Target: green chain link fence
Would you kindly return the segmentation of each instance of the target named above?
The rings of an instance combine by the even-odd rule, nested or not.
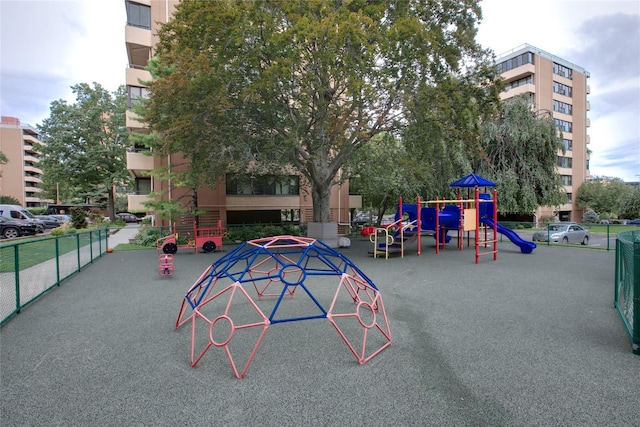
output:
[[[634,354],[640,354],[640,231],[623,231],[617,235],[616,244],[615,286],[614,305],[617,309],[622,319],[624,325],[630,337],[632,345],[632,350]]]
[[[108,245],[108,229],[101,229],[54,237],[47,237],[29,241],[10,243],[3,243],[0,248],[0,325],[4,324],[26,306],[51,289],[58,286],[66,279],[76,273],[106,252]]]

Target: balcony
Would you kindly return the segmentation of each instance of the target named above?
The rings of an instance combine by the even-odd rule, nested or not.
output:
[[[23,141],[26,143],[34,144],[35,143],[40,143],[40,142],[35,136],[25,133],[23,135]]]
[[[144,177],[143,173],[146,171],[150,171],[154,169],[154,157],[147,152],[126,152],[126,158],[127,168],[130,174],[134,177]]]
[[[39,178],[35,176],[25,176],[24,181],[26,183],[35,183],[37,184],[42,183],[42,179]]]
[[[139,116],[138,116],[132,111],[127,109],[126,114],[126,126],[130,131],[134,129],[146,128],[148,126],[143,122],[139,121]]]
[[[153,79],[152,78],[150,72],[140,68],[130,67],[126,69],[126,84],[130,86],[143,86],[143,82],[147,82]]]
[[[520,94],[527,93],[535,94],[536,92],[534,84],[525,84],[520,86],[513,88],[505,92],[502,92],[500,95],[501,101],[515,96]]]
[[[519,79],[528,75],[535,75],[535,68],[534,64],[524,64],[524,65],[514,68],[506,72],[502,73],[502,77],[506,80],[510,81]]]
[[[150,29],[146,29],[130,25],[125,26],[125,41],[127,45],[128,49],[128,53],[131,53],[129,46],[134,46],[136,45],[150,47],[152,46],[152,33]]]

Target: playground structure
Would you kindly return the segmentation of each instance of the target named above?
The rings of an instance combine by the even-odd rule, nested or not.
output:
[[[212,227],[198,227],[196,221],[193,225],[193,238],[188,239],[187,244],[178,244],[178,235],[175,223],[173,233],[169,235],[156,240],[156,249],[158,253],[175,254],[180,249],[192,249],[197,253],[199,248],[206,252],[213,252],[217,250],[222,251],[222,239],[228,236],[228,230],[221,225],[221,221],[219,219],[216,226]]]
[[[174,256],[171,254],[161,254],[158,259],[158,272],[160,276],[172,276],[174,273]]]
[[[327,318],[360,364],[364,364],[392,344],[387,317],[379,290],[349,259],[319,240],[285,235],[247,241],[207,268],[188,291],[183,299],[176,322],[176,330],[187,323],[191,323],[191,339],[190,362],[194,368],[211,347],[223,348],[236,378],[244,377],[268,328],[278,323]]]
[[[418,257],[421,253],[421,236],[432,235],[436,242],[436,254],[450,242],[449,231],[457,231],[458,250],[463,250],[464,242],[464,233],[466,233],[467,246],[470,246],[471,232],[474,233],[475,262],[477,264],[482,256],[490,255],[496,261],[498,250],[498,233],[504,235],[520,248],[521,252],[527,254],[532,252],[536,244],[523,239],[515,232],[499,224],[497,220],[497,192],[494,188],[493,193],[487,193],[487,187],[495,187],[494,183],[474,174],[471,174],[449,185],[458,188],[458,198],[453,200],[440,200],[422,201],[417,196],[415,204],[403,203],[400,197],[395,218],[395,222],[383,228],[378,228],[368,236],[375,247],[371,253],[375,257],[384,255],[386,259],[392,253],[404,254],[404,246],[416,242]],[[468,188],[467,199],[462,199],[460,188]],[[485,187],[484,192],[480,193],[480,187]],[[470,194],[472,188],[474,193],[472,199]]]

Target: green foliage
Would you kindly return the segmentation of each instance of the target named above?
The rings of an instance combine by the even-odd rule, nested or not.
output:
[[[45,212],[47,208],[45,207],[32,207],[27,210],[34,215],[41,215]]]
[[[178,4],[172,20],[158,32],[157,56],[148,65],[154,80],[149,83],[151,96],[138,113],[162,138],[149,137],[147,141],[159,156],[180,152],[191,163],[192,173],[185,177],[186,188],[197,191],[200,181],[212,186],[224,172],[260,173],[288,173],[287,168],[295,167],[309,182],[315,221],[326,222],[330,219],[330,189],[342,179],[337,173],[353,155],[379,134],[397,135],[406,124],[413,104],[409,100],[418,90],[445,82],[452,76],[464,76],[470,64],[488,64],[488,52],[475,42],[476,25],[481,13],[478,2],[465,0],[430,2],[415,0],[339,1],[215,1],[183,0]],[[473,102],[466,100],[455,117],[468,126],[459,132],[463,144],[470,142],[477,127]],[[486,65],[481,73],[474,67],[475,81],[483,83],[474,92],[479,97],[492,83],[492,79],[483,80],[479,77],[496,71]],[[460,96],[465,98],[475,87],[468,83]]]
[[[165,236],[161,228],[153,227],[142,227],[135,237],[135,241],[136,245],[147,247],[155,247],[157,239],[161,238]]]
[[[556,168],[558,150],[563,150],[562,139],[550,114],[533,113],[527,97],[519,96],[506,101],[503,105],[497,121],[483,123],[481,144],[484,153],[476,159],[474,169],[484,177],[496,183],[500,198],[499,210],[505,213],[530,213],[540,206],[556,206],[564,204],[567,200]]]
[[[601,215],[604,214],[608,216],[624,216],[633,217],[633,209],[634,189],[630,186],[625,184],[619,180],[605,180],[597,179],[582,184],[578,189],[576,197],[576,205],[585,209],[590,208]],[[637,189],[635,194],[640,194]],[[640,213],[640,208],[635,210]]]
[[[65,230],[63,228],[59,227],[52,229],[50,233],[53,236],[60,236],[65,234]]]
[[[582,222],[586,224],[593,224],[598,223],[600,219],[597,213],[591,209],[587,209],[583,215],[583,219]]]
[[[70,227],[66,229],[65,233],[68,234],[75,234],[79,231],[74,227]]]
[[[71,209],[71,226],[76,229],[82,229],[87,228],[87,213],[84,209],[75,207]]]
[[[420,174],[422,170],[416,163],[413,157],[406,152],[405,146],[398,141],[393,141],[390,135],[380,135],[380,137],[372,139],[366,149],[356,151],[345,167],[344,172],[349,178],[349,192],[363,195],[363,206],[374,206],[378,208],[378,218],[382,218],[386,208],[392,208],[397,205],[398,196],[413,197],[419,194],[422,187],[422,180]]]
[[[20,205],[22,204],[19,201],[19,200],[12,196],[8,196],[0,195],[0,204]]]
[[[78,199],[82,201],[107,198],[109,212],[112,217],[115,209],[114,195],[112,190],[114,186],[127,186],[131,179],[126,169],[126,150],[129,145],[125,119],[127,100],[126,88],[122,86],[112,95],[96,82],[91,87],[84,82],[71,87],[76,97],[75,104],[70,104],[61,99],[51,102],[50,115],[38,128],[41,135],[46,144],[37,144],[37,148],[41,155],[40,165],[43,170],[43,196],[53,199],[71,200]]]
[[[634,190],[630,193],[627,199],[622,204],[622,208],[620,214],[620,216],[625,218],[632,219],[640,217],[640,186],[636,186]]]
[[[164,218],[168,219],[172,222],[174,222],[182,215],[189,213],[189,211],[185,208],[180,200],[173,199],[165,200],[161,200],[162,193],[150,193],[148,197],[150,200],[143,202],[143,205],[150,210],[159,218]]]

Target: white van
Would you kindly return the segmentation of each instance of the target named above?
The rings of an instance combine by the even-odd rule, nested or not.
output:
[[[41,233],[45,230],[45,226],[43,222],[38,219],[32,214],[22,207],[18,205],[12,205],[0,204],[0,216],[10,219],[18,219],[33,223],[37,225],[37,233]]]

